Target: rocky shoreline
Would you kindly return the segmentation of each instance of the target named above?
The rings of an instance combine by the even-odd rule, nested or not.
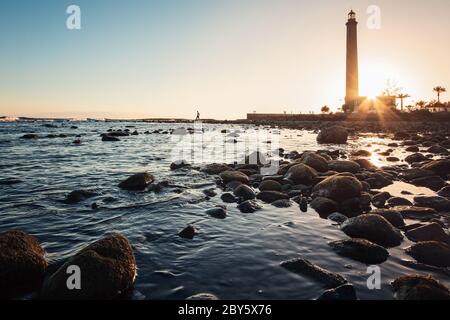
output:
[[[298,215],[312,207],[321,218],[332,220],[349,239],[328,243],[335,253],[370,265],[383,263],[390,255],[389,249],[397,247],[407,238],[415,243],[404,251],[413,259],[408,263],[418,268],[424,265],[446,274],[450,265],[450,239],[448,231],[450,223],[450,133],[448,124],[394,124],[339,124],[321,123],[320,128],[314,123],[294,123],[291,128],[317,131],[317,141],[324,146],[324,150],[312,151],[278,150],[278,172],[263,176],[262,171],[267,165],[267,155],[258,152],[248,155],[243,163],[210,163],[198,168],[185,161],[173,162],[170,167],[173,172],[197,170],[212,176],[221,190],[222,205],[208,209],[205,214],[213,219],[227,219],[227,206],[236,206],[243,214],[256,213],[266,203],[278,208],[298,206]],[[131,242],[120,234],[110,235],[87,246],[59,265],[48,265],[44,251],[35,238],[20,231],[10,231],[0,235],[0,265],[4,271],[0,273],[1,298],[14,298],[33,291],[35,299],[110,299],[127,296],[135,280],[137,267]],[[291,272],[314,279],[327,290],[318,299],[357,299],[357,292],[346,279],[301,257],[293,257],[287,261],[280,261],[280,266]],[[450,290],[432,277],[413,274],[400,277],[391,284],[396,299],[450,299]],[[387,150],[377,150],[377,156],[384,157],[391,165],[379,168],[370,161],[371,152],[362,149],[349,154],[337,149],[325,149],[330,144],[345,144],[350,135],[356,135],[364,131],[392,137],[396,142],[389,145]],[[167,181],[157,181],[156,173],[141,172],[124,179],[116,187],[131,192],[156,191],[172,187]],[[415,186],[426,187],[437,193],[432,196],[416,196],[412,201],[380,190],[396,182],[403,181]],[[90,285],[82,290],[68,290],[66,286],[66,268],[71,265],[80,265]],[[118,142],[120,138],[143,134],[131,128],[123,130],[110,130],[100,136],[105,143]],[[63,201],[68,204],[77,204],[96,195],[96,190],[73,190]],[[196,236],[198,230],[194,224],[180,230],[179,236],[188,241]],[[392,151],[402,149],[412,153],[403,159],[391,156]],[[0,181],[4,185],[21,184],[21,179],[12,177]],[[143,132],[145,134],[171,134],[173,129]],[[33,140],[43,138],[37,134],[27,133],[21,139]],[[204,190],[207,198],[219,196],[214,190]],[[199,293],[202,297],[209,294]]]

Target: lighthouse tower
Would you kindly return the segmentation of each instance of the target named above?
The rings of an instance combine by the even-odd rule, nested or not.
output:
[[[359,93],[358,66],[358,57],[357,34],[357,27],[356,14],[352,9],[348,15],[348,20],[346,24],[347,28],[347,42],[346,65],[346,89],[345,106],[347,111],[351,112],[356,111],[360,103]]]

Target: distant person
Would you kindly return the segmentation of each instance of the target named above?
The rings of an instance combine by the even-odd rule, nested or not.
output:
[[[200,120],[200,114],[198,110],[197,113],[196,121]]]

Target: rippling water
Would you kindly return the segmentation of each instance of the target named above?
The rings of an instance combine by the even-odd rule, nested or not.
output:
[[[449,277],[439,273],[423,272],[408,268],[400,263],[401,259],[412,259],[404,255],[403,249],[411,244],[406,238],[400,247],[390,249],[391,257],[381,265],[382,290],[368,290],[366,284],[366,265],[337,255],[330,248],[326,242],[347,238],[331,221],[321,219],[310,207],[307,213],[301,213],[298,207],[278,208],[268,205],[254,214],[243,214],[232,204],[227,206],[228,216],[222,221],[205,215],[205,210],[222,203],[219,188],[218,196],[206,201],[203,190],[216,187],[214,178],[196,170],[169,171],[175,144],[167,134],[142,134],[146,130],[179,128],[187,125],[178,124],[112,123],[77,122],[58,124],[55,129],[37,123],[0,123],[0,178],[17,177],[24,182],[10,186],[0,186],[0,232],[18,228],[36,236],[46,250],[48,260],[55,261],[69,256],[87,244],[111,232],[119,232],[127,236],[133,244],[138,266],[135,295],[136,299],[182,299],[200,292],[212,293],[223,299],[315,299],[325,289],[313,280],[291,273],[279,266],[280,262],[300,255],[325,268],[343,275],[356,287],[360,299],[389,299],[393,297],[389,283],[397,276],[408,273],[430,273],[449,286]],[[368,135],[353,138],[347,146],[318,146],[315,140],[316,134],[307,131],[279,130],[280,146],[289,151],[298,151],[324,149],[387,149],[388,139]],[[144,171],[154,174],[158,181],[166,180],[183,188],[169,188],[159,192],[132,193],[120,190],[116,185],[131,174]],[[120,142],[102,142],[99,135],[111,128],[120,129],[133,125],[141,134],[122,138]],[[66,194],[76,189],[96,189],[100,195],[75,205],[69,205],[62,202]],[[205,125],[205,137],[224,129],[241,131],[238,139],[243,139],[250,128],[234,125]],[[201,230],[194,240],[181,239],[176,234],[188,224],[194,224]],[[64,138],[45,138],[34,140],[18,139],[25,133],[34,132],[44,136],[50,134],[66,134]],[[410,192],[430,194],[430,189],[407,186]],[[396,196],[406,185],[396,184],[388,188]],[[77,134],[81,136],[82,145],[71,144]],[[404,158],[406,154],[398,149],[392,155]],[[379,165],[387,164],[374,156],[373,161]],[[99,205],[98,211],[90,208],[94,201]],[[225,137],[219,144],[227,144],[229,139]],[[115,198],[113,202],[104,201],[110,197]]]

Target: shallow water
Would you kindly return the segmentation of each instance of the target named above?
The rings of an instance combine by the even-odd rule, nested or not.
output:
[[[327,242],[347,237],[330,221],[321,219],[310,207],[307,213],[301,213],[297,205],[286,209],[264,204],[263,210],[250,214],[239,213],[235,204],[227,205],[228,215],[223,221],[205,215],[205,210],[223,203],[220,199],[220,189],[216,189],[218,196],[206,200],[203,190],[216,187],[214,177],[195,170],[170,171],[169,167],[178,144],[171,135],[155,134],[143,135],[146,130],[177,128],[188,125],[170,124],[72,122],[57,124],[57,128],[49,128],[40,123],[0,123],[0,179],[18,177],[24,182],[10,186],[0,186],[0,232],[15,229],[20,229],[35,235],[46,249],[48,260],[55,261],[69,256],[87,244],[111,232],[119,232],[127,236],[133,244],[138,266],[135,299],[182,299],[200,292],[212,293],[223,299],[315,299],[325,289],[313,280],[291,273],[279,266],[282,261],[301,256],[331,271],[340,273],[355,285],[359,299],[393,299],[389,283],[398,276],[409,273],[430,273],[449,286],[450,278],[442,273],[424,272],[408,268],[400,263],[401,259],[411,259],[402,250],[411,244],[407,239],[398,247],[390,250],[391,256],[381,266],[382,290],[369,290],[366,285],[366,265],[337,255],[329,248]],[[390,140],[370,135],[354,136],[346,146],[318,146],[313,132],[290,130],[273,131],[272,139],[279,139],[279,145],[289,151],[295,150],[342,149],[349,151],[363,148],[367,150],[386,149]],[[150,192],[132,193],[120,190],[116,185],[131,174],[144,171],[154,174],[158,181],[167,180],[181,188],[168,188],[159,193]],[[229,139],[245,140],[251,127],[216,125],[204,125],[206,145],[232,149]],[[111,128],[124,129],[133,125],[141,134],[137,136],[121,137],[122,141],[113,143],[102,142],[99,135]],[[100,195],[75,205],[69,205],[62,202],[66,194],[76,189],[96,189]],[[387,188],[395,196],[406,188],[414,194],[432,194],[431,189],[415,188],[408,184],[397,183]],[[192,240],[181,239],[176,234],[188,224],[195,224],[201,232]],[[18,138],[29,131],[44,135],[65,133],[67,138],[24,140]],[[222,128],[239,131],[235,138],[226,135],[214,142],[207,139],[219,134]],[[220,154],[208,152],[208,162],[222,162]],[[376,155],[371,158],[377,165],[387,165],[383,157]],[[250,139],[250,144],[263,144],[273,149],[278,145]],[[398,149],[392,155],[402,159],[408,154]],[[82,145],[71,144],[77,134],[81,134]],[[98,210],[90,209],[93,201],[100,205]],[[103,202],[106,197],[116,198],[114,202]],[[70,125],[76,125],[79,129],[71,129]]]

